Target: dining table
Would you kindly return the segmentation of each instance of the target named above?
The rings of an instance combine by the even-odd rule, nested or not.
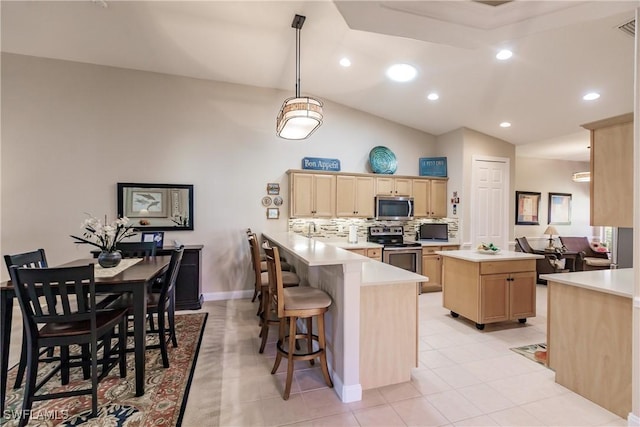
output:
[[[96,275],[95,280],[96,293],[115,294],[131,293],[133,306],[135,371],[135,396],[142,396],[145,392],[145,367],[147,300],[146,296],[148,287],[167,270],[171,256],[157,256],[153,257],[146,257],[132,265],[112,276]],[[7,381],[13,306],[15,294],[11,281],[0,282],[0,332],[2,336],[0,340],[0,352],[1,356],[0,365],[0,413],[4,413]],[[96,264],[97,260],[92,258],[78,259],[57,266],[62,267],[80,266],[91,264]]]

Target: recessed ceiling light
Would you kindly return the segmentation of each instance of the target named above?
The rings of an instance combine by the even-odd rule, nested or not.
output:
[[[583,100],[589,101],[598,99],[600,96],[600,94],[595,92],[591,92],[589,93],[588,93],[583,96]]]
[[[416,77],[417,73],[416,68],[408,64],[395,64],[388,68],[386,73],[388,77],[392,80],[399,82],[407,82],[412,80]]]
[[[436,92],[428,94],[427,98],[432,101],[438,100],[439,98],[439,96]]]
[[[345,67],[349,67],[351,66],[351,62],[348,58],[344,57],[339,62],[341,66]]]
[[[509,122],[501,122],[499,126],[503,128],[506,128],[511,127],[511,123]]]
[[[507,49],[502,49],[496,54],[496,58],[500,60],[506,60],[512,57],[513,54],[512,51],[511,51]]]

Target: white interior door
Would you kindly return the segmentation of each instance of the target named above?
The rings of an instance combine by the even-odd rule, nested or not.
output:
[[[508,213],[509,191],[509,158],[500,158],[473,156],[472,174],[471,227],[471,239],[472,249],[482,242],[491,243],[503,249],[508,249],[508,241],[509,217]]]

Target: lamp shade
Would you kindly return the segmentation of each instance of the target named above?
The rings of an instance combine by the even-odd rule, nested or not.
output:
[[[310,97],[294,97],[285,100],[277,117],[276,126],[278,136],[285,139],[296,140],[305,139],[315,131],[322,123],[323,115],[322,104],[320,101]]]
[[[555,228],[554,226],[548,226],[545,230],[543,234],[555,235],[559,235],[559,233]]]

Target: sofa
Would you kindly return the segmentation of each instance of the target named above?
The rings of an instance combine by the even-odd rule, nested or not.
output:
[[[594,250],[587,237],[570,237],[560,236],[559,238],[563,246],[563,250],[576,253],[575,267],[575,271],[583,271],[609,269],[611,263],[608,252],[599,252]]]

